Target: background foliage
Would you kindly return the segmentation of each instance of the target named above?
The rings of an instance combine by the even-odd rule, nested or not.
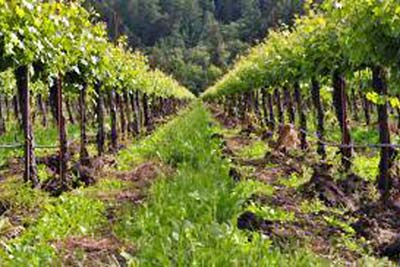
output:
[[[122,32],[128,36],[130,45],[136,48],[140,48],[148,54],[152,65],[174,76],[184,85],[197,94],[215,82],[235,59],[240,54],[256,43],[264,38],[269,28],[277,26],[280,22],[291,24],[295,14],[302,13],[303,0],[103,0],[99,1],[87,0],[87,4],[96,8],[108,23],[110,38]]]

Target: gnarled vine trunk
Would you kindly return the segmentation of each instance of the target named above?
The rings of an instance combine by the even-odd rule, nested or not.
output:
[[[388,146],[391,144],[389,127],[388,120],[388,104],[386,100],[383,104],[379,104],[377,108],[378,108],[379,135],[379,139],[381,144],[387,145],[381,148],[380,155],[378,186],[383,201],[387,201],[390,196],[390,192],[392,185],[390,174],[390,168],[392,167],[393,159],[394,149]],[[376,66],[372,69],[373,73],[373,86],[376,92],[377,93],[382,96],[386,96],[388,92],[387,85],[387,77],[386,70],[381,66]]]
[[[295,123],[295,115],[294,106],[292,102],[292,99],[289,88],[285,86],[284,88],[285,104],[289,120],[290,123],[294,125]]]
[[[116,99],[116,95],[115,90],[112,90],[110,93],[110,107],[111,127],[111,150],[112,152],[116,152],[118,149],[118,141],[117,122],[117,116]]]
[[[120,121],[120,127],[122,135],[122,138],[123,140],[127,131],[126,115],[125,113],[124,102],[122,96],[118,93],[116,93],[116,99],[119,113]]]
[[[275,102],[277,107],[278,115],[278,122],[281,124],[285,123],[284,122],[284,116],[280,92],[278,88],[276,88],[274,92]]]
[[[37,96],[38,106],[39,107],[42,117],[41,123],[43,127],[47,127],[48,121],[47,117],[47,113],[46,106],[42,98],[42,95],[40,94]]]
[[[300,88],[299,82],[295,82],[297,83],[294,83],[294,98],[297,104],[297,108],[299,117],[300,133],[300,140],[301,144],[300,145],[303,150],[307,149],[308,145],[307,144],[307,133],[306,135],[307,127],[307,120],[306,115],[304,110],[305,108],[303,104],[303,100]]]
[[[261,113],[260,106],[259,95],[259,91],[255,91],[253,94],[254,111],[258,122],[262,125],[264,124],[264,122]]]
[[[268,105],[267,92],[265,88],[261,89],[261,102],[263,113],[263,119],[264,125],[268,126]]]
[[[316,110],[317,123],[317,127],[318,145],[317,151],[320,156],[324,161],[326,158],[326,152],[324,142],[324,112],[321,101],[320,96],[320,85],[318,81],[314,78],[312,79],[311,88],[312,98],[315,110]]]
[[[269,126],[271,130],[274,130],[275,126],[275,117],[274,113],[273,98],[271,94],[269,93],[267,93],[267,99],[269,114]]]
[[[345,89],[346,91],[346,85],[344,76],[339,72],[335,71],[332,78],[333,82],[333,103],[335,107],[336,115],[341,129],[342,141],[342,145],[346,146],[339,149],[342,155],[342,165],[347,172],[351,166],[352,148],[347,146],[350,146],[351,140],[347,119],[347,101],[346,94]]]
[[[70,99],[66,98],[65,103],[67,111],[68,117],[68,121],[69,119],[70,124],[75,124],[75,121],[71,107]]]
[[[146,93],[144,93],[142,97],[143,115],[144,122],[144,126],[146,131],[146,133],[150,131],[151,127],[151,123],[150,110],[148,100],[149,99]]]
[[[139,93],[140,92],[136,91],[132,94],[131,95],[131,104],[134,111],[135,119],[134,118],[135,130],[135,135],[139,135],[141,131],[141,114],[139,97]]]

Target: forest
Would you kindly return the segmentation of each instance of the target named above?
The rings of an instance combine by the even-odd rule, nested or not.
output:
[[[396,0],[325,0],[321,1],[261,0],[148,0],[110,1],[74,0],[0,0],[0,267],[85,266],[91,267],[182,266],[226,267],[237,266],[292,266],[296,267],[333,266],[398,266],[400,262],[400,163],[399,159],[400,137],[400,3]]]
[[[109,25],[109,34],[111,38],[115,35],[116,29],[127,36],[130,45],[143,51],[149,56],[150,64],[172,75],[185,86],[193,92],[198,94],[214,83],[221,75],[225,73],[238,55],[242,54],[252,45],[262,40],[269,28],[276,27],[279,23],[292,24],[295,15],[302,12],[303,0],[104,0],[100,1],[88,0],[87,2],[95,8]]]

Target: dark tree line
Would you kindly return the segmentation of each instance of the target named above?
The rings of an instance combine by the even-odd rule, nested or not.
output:
[[[143,49],[150,56],[151,64],[167,72],[172,74],[186,86],[196,93],[202,91],[213,83],[221,76],[238,55],[242,53],[256,42],[264,38],[269,28],[274,27],[281,22],[291,25],[294,15],[300,13],[303,5],[304,0],[103,0],[99,1],[87,0],[89,5],[93,5],[102,16],[109,26],[110,37],[112,38],[117,29],[128,36],[131,45]]]

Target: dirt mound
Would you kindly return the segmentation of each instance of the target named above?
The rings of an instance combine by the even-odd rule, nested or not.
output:
[[[135,253],[136,249],[135,248],[124,243],[114,237],[105,237],[100,239],[96,239],[91,237],[71,237],[64,241],[59,241],[55,243],[55,246],[61,256],[63,266],[87,266],[91,267],[104,266],[126,266],[126,260],[120,256],[122,250],[123,250],[130,254]],[[81,256],[79,250],[85,252],[83,259]]]
[[[300,139],[299,141],[298,133],[293,124],[287,124],[279,127],[278,135],[278,139],[276,144],[274,148],[276,151],[285,152],[299,148],[300,144]]]
[[[142,164],[137,167],[132,171],[126,172],[118,172],[116,175],[117,178],[122,180],[127,181],[135,182],[139,187],[143,187],[149,184],[162,174],[168,174],[173,171],[161,163],[157,162],[150,161]]]
[[[71,250],[78,249],[76,248],[82,249],[87,252],[110,251],[116,251],[119,249],[120,243],[116,238],[105,238],[98,240],[88,237],[72,237],[68,239],[63,243],[57,243],[55,247],[60,248]]]
[[[251,145],[252,141],[249,137],[239,136],[234,136],[236,137],[232,137],[226,138],[226,145],[227,149],[236,153],[242,149],[244,147]]]
[[[400,216],[400,210],[390,205],[387,205],[381,202],[375,202],[375,203],[364,206],[353,214],[359,219],[351,225],[355,229],[358,236],[366,238],[370,243],[377,255],[381,256],[385,256],[395,260],[400,260],[400,222],[398,219]]]
[[[131,202],[135,204],[141,204],[143,200],[145,197],[145,195],[143,191],[135,190],[125,190],[123,191],[114,191],[100,192],[96,194],[96,197],[104,201],[109,201],[124,202],[126,201]]]
[[[345,190],[351,190],[349,189],[343,189],[333,178],[330,173],[330,166],[325,164],[321,164],[314,167],[314,172],[312,177],[309,182],[304,184],[300,187],[300,191],[307,199],[317,198],[325,203],[328,207],[346,207],[352,211],[356,211],[358,203],[355,202],[354,198],[352,198],[350,194],[346,194]],[[344,182],[344,186],[348,183]]]
[[[239,124],[240,126],[240,121],[237,117],[233,117],[227,116],[227,115],[220,107],[213,105],[214,106],[210,106],[210,108],[213,112],[213,117],[218,121],[226,128],[231,129],[237,127]]]

